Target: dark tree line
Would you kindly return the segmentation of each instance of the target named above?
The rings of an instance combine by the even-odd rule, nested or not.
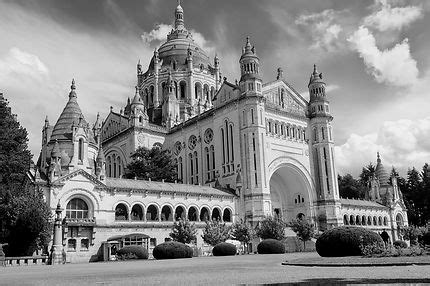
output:
[[[414,167],[408,170],[405,178],[400,176],[394,167],[390,173],[396,177],[398,186],[403,195],[403,199],[408,212],[409,223],[418,226],[423,226],[430,222],[430,168],[426,162],[420,172]],[[370,164],[365,167],[364,166],[358,180],[349,174],[343,175],[345,176],[338,175],[339,192],[341,197],[346,198],[367,199],[366,193],[369,187],[369,183],[375,172],[375,166]]]

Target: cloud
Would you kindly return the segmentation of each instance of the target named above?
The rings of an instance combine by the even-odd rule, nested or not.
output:
[[[404,39],[401,43],[396,44],[393,48],[384,50],[379,50],[376,44],[375,36],[364,26],[360,26],[358,30],[347,39],[352,44],[352,49],[357,51],[362,59],[363,59],[369,73],[374,76],[377,82],[384,83],[396,86],[409,86],[415,84],[417,81],[419,72],[417,66],[417,62],[411,57],[408,39]]]
[[[343,46],[340,40],[340,33],[344,30],[337,21],[339,20],[339,16],[344,12],[328,9],[318,13],[301,15],[296,19],[295,24],[305,26],[309,29],[314,43],[310,47],[310,49],[323,49],[327,51],[333,51]]]
[[[362,167],[366,165],[370,162],[376,162],[376,152],[380,152],[383,160],[383,164],[388,168],[395,167],[404,173],[408,168],[412,167],[421,168],[424,163],[429,161],[430,155],[430,117],[413,120],[406,119],[402,119],[394,121],[385,121],[377,132],[363,135],[351,134],[347,141],[343,144],[335,147],[337,167],[340,173],[352,172],[354,175],[358,175]]]
[[[413,22],[423,17],[423,8],[419,6],[393,7],[387,0],[375,0],[375,11],[364,19],[364,25],[366,26],[375,28],[380,31],[396,30],[400,30],[404,27],[408,26]]]
[[[154,29],[148,32],[144,32],[141,36],[143,42],[149,46],[154,45],[152,44],[158,45],[162,42],[167,41],[167,35],[173,30],[173,26],[169,24],[165,24],[161,23],[155,25]],[[193,39],[201,48],[210,54],[214,52],[215,49],[213,45],[207,40],[205,38],[202,34],[193,29],[190,29]]]
[[[4,57],[0,59],[0,82],[8,82],[15,79],[17,75],[23,75],[31,77],[40,80],[44,79],[49,75],[49,71],[45,64],[40,60],[38,56],[23,51],[16,47],[12,47],[9,51]]]

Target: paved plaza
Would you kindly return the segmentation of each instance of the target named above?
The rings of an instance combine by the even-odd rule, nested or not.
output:
[[[203,257],[188,259],[135,261],[47,266],[29,266],[0,268],[0,285],[7,285],[200,285],[271,284],[296,283],[310,284],[324,282],[328,284],[341,283],[430,283],[430,266],[372,267],[343,267],[339,268],[331,267],[310,267],[284,266],[280,264],[285,260],[309,257],[317,257],[317,253],[295,253],[291,254],[263,255],[247,255],[231,257]]]

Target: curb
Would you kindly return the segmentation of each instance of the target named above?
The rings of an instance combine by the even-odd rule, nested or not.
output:
[[[300,263],[288,262],[284,262],[280,265],[289,266],[314,267],[381,267],[402,266],[407,266],[420,265],[418,266],[426,265],[430,265],[430,262],[408,262],[386,263],[364,263],[358,264],[332,263],[328,264],[318,263]]]

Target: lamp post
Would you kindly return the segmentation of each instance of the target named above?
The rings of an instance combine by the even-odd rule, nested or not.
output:
[[[58,202],[57,207],[55,211],[56,215],[54,224],[53,237],[53,244],[51,250],[51,263],[52,265],[57,264],[62,264],[63,262],[63,258],[62,231],[62,223],[61,216],[62,210],[60,204],[60,202]]]

